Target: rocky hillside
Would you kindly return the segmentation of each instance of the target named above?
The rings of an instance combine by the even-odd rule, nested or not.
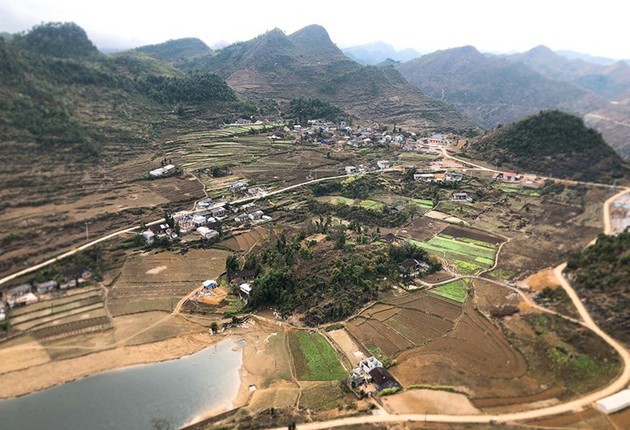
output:
[[[205,70],[214,72],[225,78],[229,85],[239,93],[251,99],[272,98],[282,102],[301,97],[314,97],[330,102],[359,117],[391,123],[405,124],[434,129],[463,131],[475,127],[470,121],[452,107],[425,95],[406,81],[396,70],[369,66],[362,66],[346,57],[331,40],[324,27],[312,25],[287,36],[277,28],[251,40],[234,44],[207,55],[180,62],[178,66],[185,70]]]
[[[603,100],[573,84],[557,82],[545,77],[525,66],[513,63],[503,59],[484,55],[471,46],[466,46],[432,53],[402,64],[396,68],[406,79],[427,94],[440,100],[455,105],[484,127],[493,128],[499,124],[504,124],[520,119],[543,109],[558,108],[578,113],[586,113],[605,104]]]
[[[512,124],[504,126],[468,145],[464,150],[468,155],[486,160],[501,169],[520,171],[533,172],[543,175],[563,178],[610,183],[627,175],[628,169],[621,159],[605,142],[598,132],[585,126],[583,120],[579,117],[555,110],[544,111]]]

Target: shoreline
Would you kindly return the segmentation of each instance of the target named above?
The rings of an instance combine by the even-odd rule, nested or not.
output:
[[[197,333],[180,336],[157,342],[131,346],[125,346],[98,351],[79,357],[56,361],[51,361],[22,369],[0,374],[3,382],[0,386],[0,400],[4,400],[21,397],[108,371],[120,370],[134,366],[150,364],[179,359],[191,355],[230,337],[235,335],[229,331],[223,334],[210,335],[206,333]]]

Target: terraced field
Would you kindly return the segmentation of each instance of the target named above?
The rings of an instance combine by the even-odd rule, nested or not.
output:
[[[89,287],[85,289],[72,290],[62,297],[43,301],[21,308],[16,308],[12,314],[11,322],[14,329],[23,332],[27,332],[38,339],[67,337],[79,333],[89,332],[112,328],[104,306],[102,289],[95,287]]]
[[[265,233],[264,229],[260,228],[255,228],[251,230],[243,233],[241,233],[236,235],[228,239],[221,242],[217,243],[217,245],[226,247],[237,252],[247,252],[255,245],[264,237]]]
[[[362,344],[364,348],[376,356],[381,358],[392,357],[405,350],[426,344],[445,335],[452,330],[455,322],[462,312],[461,305],[453,301],[435,295],[419,292],[373,305],[349,321],[346,326],[349,333]]]

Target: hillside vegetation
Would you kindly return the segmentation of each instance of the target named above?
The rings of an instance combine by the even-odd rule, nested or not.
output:
[[[581,297],[585,297],[587,306],[590,312],[606,332],[630,344],[630,292],[628,288],[628,281],[630,277],[630,231],[626,231],[616,236],[600,235],[595,244],[575,254],[569,259],[566,270]]]
[[[524,171],[557,177],[590,181],[609,182],[623,177],[627,169],[620,157],[606,144],[600,134],[594,130],[586,127],[580,118],[567,113],[552,110],[541,112],[525,119],[500,128],[483,137],[479,141],[468,144],[464,151],[469,155],[486,160],[501,169]]]

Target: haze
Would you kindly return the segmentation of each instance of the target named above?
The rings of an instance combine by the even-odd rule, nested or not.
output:
[[[464,45],[473,45],[482,51],[497,52],[524,51],[543,43],[555,50],[570,50],[617,59],[630,58],[626,17],[618,0],[603,0],[596,2],[547,1],[539,0],[506,2],[497,0],[464,1],[456,0],[414,3],[397,0],[375,3],[321,0],[317,2],[299,3],[282,0],[226,2],[206,2],[191,0],[172,2],[139,0],[133,1],[114,0],[89,2],[77,0],[0,0],[0,31],[16,32],[26,30],[42,22],[55,21],[73,21],[83,27],[97,46],[102,49],[122,49],[184,37],[198,37],[211,46],[248,39],[276,27],[288,33],[315,22],[326,27],[335,43],[342,47],[358,45],[380,40],[390,43],[397,49],[412,48],[424,53]]]

